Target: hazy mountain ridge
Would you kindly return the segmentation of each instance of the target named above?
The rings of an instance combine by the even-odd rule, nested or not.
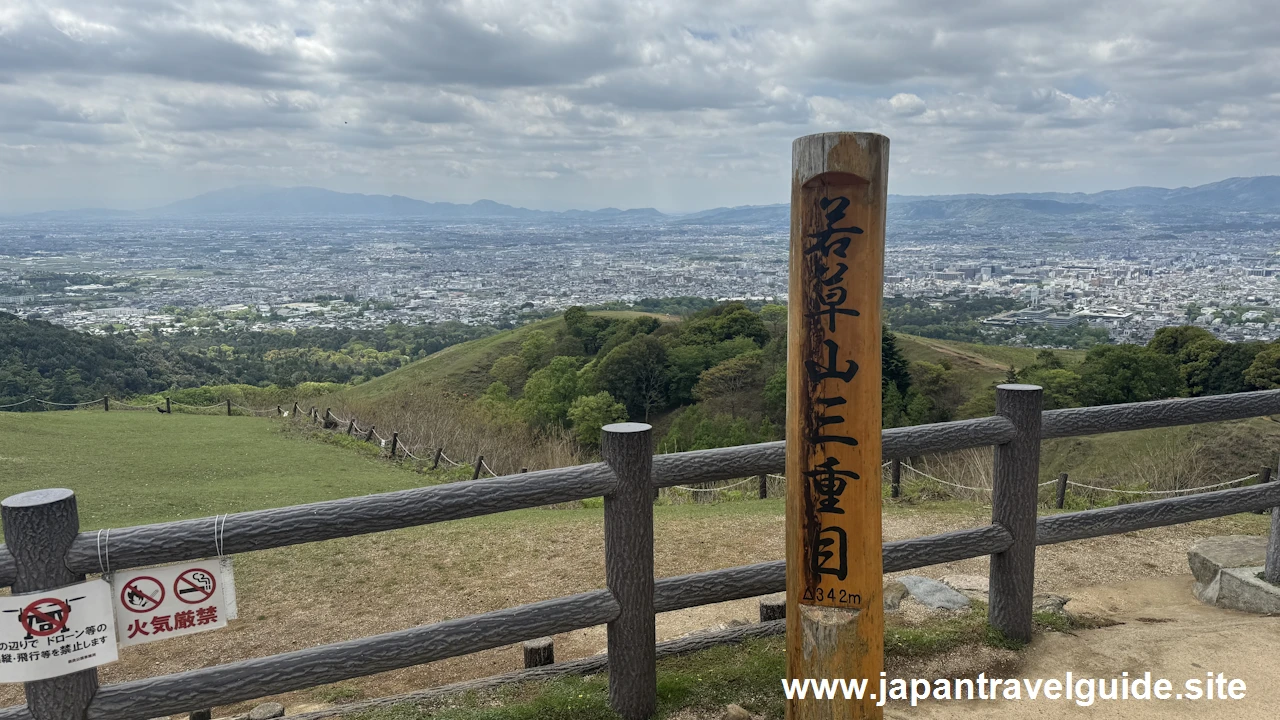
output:
[[[18,217],[27,220],[116,219],[124,218],[226,216],[333,216],[350,215],[424,218],[431,220],[513,220],[700,224],[711,225],[787,224],[789,216],[788,204],[720,207],[674,216],[652,208],[551,211],[533,210],[482,199],[470,204],[425,201],[398,195],[372,195],[339,192],[306,186],[284,188],[243,186],[210,192],[150,210],[135,212],[99,208],[35,213]],[[1280,213],[1280,176],[1237,177],[1194,187],[1164,188],[1142,186],[1094,193],[1015,193],[995,195],[971,194],[924,196],[889,195],[889,217],[899,221],[959,220],[975,222],[1102,214],[1127,208],[1153,210],[1164,208],[1212,208],[1217,210]]]

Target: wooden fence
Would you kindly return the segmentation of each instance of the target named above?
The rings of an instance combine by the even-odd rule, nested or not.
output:
[[[780,592],[785,589],[785,563],[776,561],[654,580],[652,502],[654,489],[782,472],[786,443],[778,442],[654,456],[649,426],[625,423],[604,428],[601,463],[230,515],[215,548],[214,517],[112,529],[108,537],[111,568],[123,569],[287,546],[604,496],[607,588],[354,640],[179,673],[99,687],[96,669],[26,685],[27,705],[0,709],[0,720],[135,720],[224,705],[412,666],[607,623],[610,703],[627,720],[647,717],[655,696],[655,613]],[[1040,388],[1014,384],[998,389],[997,416],[883,431],[883,456],[888,459],[994,445],[993,522],[986,526],[883,544],[884,571],[890,572],[991,555],[989,622],[1011,639],[1031,636],[1034,547],[1271,508],[1280,505],[1280,482],[1037,518],[1039,447],[1043,439],[1239,419],[1280,413],[1280,390],[1042,412]],[[20,594],[66,586],[102,569],[100,533],[79,533],[75,494],[68,490],[40,490],[9,497],[2,505],[6,546],[0,546],[0,583]],[[1280,513],[1272,514],[1272,538],[1280,538]]]

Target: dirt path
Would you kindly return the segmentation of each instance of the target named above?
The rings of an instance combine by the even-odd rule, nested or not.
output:
[[[1187,678],[1205,679],[1210,672],[1245,681],[1244,699],[1206,700],[1097,701],[1088,708],[1066,700],[932,702],[916,708],[889,709],[886,718],[1123,718],[1127,720],[1151,720],[1186,717],[1201,720],[1234,720],[1272,716],[1280,693],[1280,674],[1275,669],[1280,652],[1280,618],[1255,616],[1206,606],[1192,598],[1190,575],[1139,580],[1073,591],[1069,610],[1106,615],[1122,624],[1070,634],[1052,633],[1039,637],[1024,654],[1016,675],[1025,678],[1061,678],[1070,670],[1074,677],[1119,678],[1124,671],[1135,677],[1149,671],[1153,678],[1169,678],[1176,694]]]

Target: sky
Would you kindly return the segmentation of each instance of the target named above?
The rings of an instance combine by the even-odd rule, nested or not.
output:
[[[789,195],[791,141],[806,134],[840,130],[874,131],[891,138],[890,192],[898,194],[1104,190],[1136,185],[1191,186],[1234,176],[1280,174],[1280,16],[1271,0],[964,0],[216,0],[0,0],[0,213],[88,207],[147,208],[215,189],[244,184],[311,185],[347,192],[399,194],[431,201],[471,202],[483,198],[538,209],[649,207],[678,212],[718,206],[785,202]]]

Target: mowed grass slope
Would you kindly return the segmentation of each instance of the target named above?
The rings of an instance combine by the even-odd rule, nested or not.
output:
[[[276,419],[90,410],[37,413],[0,413],[0,491],[4,496],[39,488],[66,487],[76,491],[82,528],[87,530],[215,515],[410,488],[424,484],[424,476],[332,445],[299,441],[276,431]]]
[[[946,360],[959,375],[966,393],[973,394],[987,389],[994,383],[1003,382],[1010,367],[1021,369],[1035,363],[1038,349],[1032,348],[980,344],[941,340],[895,332],[900,350],[907,361],[918,361],[938,364]],[[1086,352],[1082,350],[1053,350],[1068,368],[1073,368],[1083,362]]]
[[[555,316],[487,337],[451,346],[423,359],[337,394],[337,398],[348,400],[376,400],[389,395],[405,393],[446,391],[454,394],[476,396],[483,392],[493,381],[487,371],[498,358],[518,352],[523,342],[535,331],[541,330],[554,337],[554,331],[564,326],[562,316]],[[638,311],[591,311],[591,315],[628,320],[644,316],[654,317],[663,322],[673,322],[679,320],[676,316]]]

